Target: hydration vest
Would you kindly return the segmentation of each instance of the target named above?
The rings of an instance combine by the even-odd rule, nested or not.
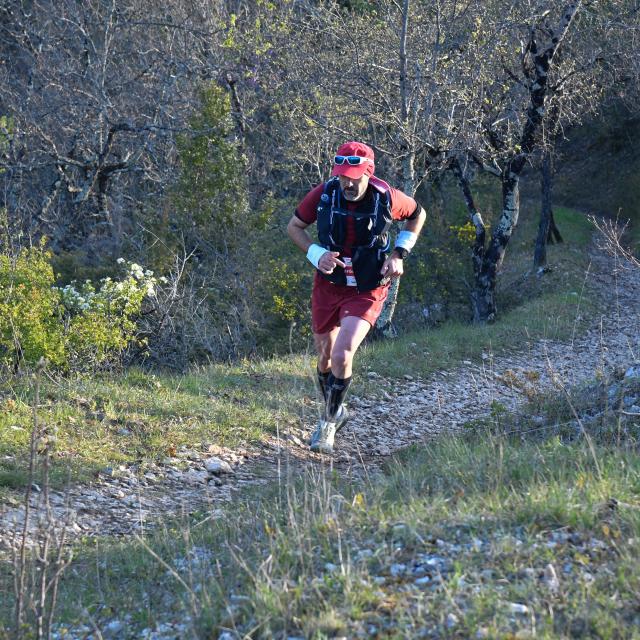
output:
[[[388,185],[382,181],[372,177],[370,181],[371,188],[352,212],[347,209],[347,202],[340,188],[338,176],[326,182],[317,209],[317,222],[318,238],[321,245],[328,250],[342,252],[345,247],[351,249],[351,258],[358,291],[367,291],[382,285],[383,278],[380,271],[390,247],[389,230],[393,221],[391,211],[391,199]],[[331,274],[325,274],[320,271],[321,276],[335,284],[346,285],[346,276],[342,267],[337,266]],[[348,216],[354,219],[355,231],[355,244],[345,245]]]

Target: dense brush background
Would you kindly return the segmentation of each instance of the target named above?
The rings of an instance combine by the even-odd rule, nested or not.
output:
[[[545,2],[386,0],[174,0],[3,0],[0,9],[0,638],[288,639],[369,638],[640,638],[640,396],[638,356],[640,218],[639,1]],[[362,139],[376,148],[376,174],[417,197],[429,214],[423,234],[407,261],[394,318],[395,339],[371,340],[359,351],[351,397],[355,414],[332,459],[310,454],[305,441],[317,418],[309,303],[313,268],[286,235],[287,222],[307,190],[328,177],[335,148],[347,139]],[[472,323],[474,223],[460,187],[465,180],[490,234],[508,228],[508,244],[498,271],[494,322]],[[564,242],[549,245],[545,266],[533,264],[542,206],[541,169],[545,155],[551,158],[553,216]],[[533,61],[573,9],[575,13],[549,70],[545,109],[529,110],[537,86]],[[519,220],[504,216],[503,186],[513,164],[521,161]],[[524,135],[536,112],[541,117],[534,136]],[[610,237],[596,234],[591,215]]]

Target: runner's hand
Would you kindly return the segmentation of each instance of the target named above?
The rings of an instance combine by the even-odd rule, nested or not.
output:
[[[321,257],[318,263],[319,270],[326,274],[331,274],[334,270],[336,266],[345,267],[345,263],[338,259],[339,252],[326,251]]]
[[[385,260],[383,264],[380,272],[383,276],[387,278],[394,279],[403,275],[404,269],[403,260],[402,260],[392,255]]]

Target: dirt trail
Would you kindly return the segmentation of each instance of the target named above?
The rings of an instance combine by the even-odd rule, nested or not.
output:
[[[276,482],[288,473],[297,473],[307,464],[333,464],[343,472],[358,475],[376,470],[384,459],[397,450],[445,431],[457,431],[467,421],[488,415],[493,400],[514,411],[525,401],[529,389],[544,390],[553,386],[552,376],[556,375],[568,386],[591,380],[599,369],[608,372],[618,366],[627,366],[640,360],[640,270],[626,268],[594,245],[588,286],[596,287],[606,307],[586,331],[571,341],[561,342],[542,340],[530,343],[525,350],[496,357],[487,353],[480,364],[465,361],[456,369],[438,372],[425,379],[387,380],[380,373],[370,372],[380,383],[384,398],[381,402],[362,397],[351,397],[353,419],[338,436],[336,453],[331,460],[309,452],[305,444],[311,429],[313,415],[310,409],[308,423],[254,449],[245,451],[218,449],[206,451],[181,451],[174,463],[153,466],[142,475],[123,467],[89,485],[73,486],[68,494],[54,493],[51,497],[53,512],[62,520],[67,519],[70,536],[125,535],[140,531],[171,514],[190,513],[205,506],[213,518],[223,516],[220,508],[246,487]],[[11,544],[12,534],[23,521],[25,509],[17,504],[0,506],[0,539],[5,547]],[[212,475],[205,467],[205,461],[215,455],[232,465],[233,474]],[[34,494],[34,509],[42,500],[42,494]]]

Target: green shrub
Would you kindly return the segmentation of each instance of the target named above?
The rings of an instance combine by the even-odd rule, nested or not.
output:
[[[399,290],[399,302],[401,306],[419,303],[422,308],[440,304],[443,310],[442,320],[446,316],[457,315],[468,306],[468,293],[467,284],[472,278],[470,254],[476,231],[467,220],[465,209],[454,201],[449,203],[447,211],[436,215],[432,214],[416,248],[408,259],[405,271]],[[401,329],[408,327],[415,327],[415,317],[408,322],[402,322],[403,312],[400,306],[396,320]]]
[[[129,264],[121,280],[104,277],[97,286],[87,279],[81,286],[73,282],[62,288],[54,286],[55,277],[51,264],[51,254],[42,245],[23,249],[14,257],[4,254],[0,255],[0,367],[15,369],[24,364],[32,366],[42,358],[55,367],[62,370],[94,368],[119,357],[136,336],[136,319],[140,312],[145,295],[154,295],[156,281],[152,272],[143,270],[138,264]],[[118,259],[119,264],[124,265],[124,259]]]
[[[235,136],[229,95],[214,83],[204,83],[198,94],[199,101],[184,133],[177,136],[177,177],[159,213],[155,206],[145,213],[145,225],[159,241],[152,244],[148,255],[154,268],[164,272],[173,266],[176,254],[195,252],[197,261],[212,263],[226,260],[244,239],[243,231],[252,213],[248,207],[246,176],[246,160]]]
[[[120,355],[135,338],[136,330],[136,317],[139,315],[145,295],[154,296],[156,280],[151,272],[134,263],[130,263],[126,274],[120,281],[107,277],[102,279],[98,288],[89,280],[76,288],[76,284],[72,283],[59,290],[65,310],[65,331],[68,362],[76,368],[82,368],[82,363],[102,364],[114,356]],[[120,258],[118,262],[124,265],[124,259]]]
[[[290,349],[303,349],[307,345],[310,334],[310,299],[314,270],[303,254],[288,237],[286,227],[296,205],[296,200],[286,197],[279,199],[268,199],[260,212],[263,222],[262,228],[256,228],[257,242],[246,250],[252,266],[249,285],[252,307],[260,321],[255,332],[260,351],[266,354],[281,353]],[[314,238],[315,225],[307,229]]]
[[[59,366],[65,363],[65,352],[63,324],[64,311],[58,291],[53,287],[54,275],[49,260],[49,254],[42,246],[21,250],[15,259],[8,255],[0,255],[0,361],[3,366],[15,367],[22,361],[33,364],[43,357],[53,364]]]
[[[261,348],[267,353],[280,353],[291,348],[301,349],[306,345],[310,332],[310,298],[313,275],[313,270],[296,247],[285,237],[280,237],[280,244],[273,244],[258,263],[252,285],[254,293],[253,301],[262,319],[258,336]]]

